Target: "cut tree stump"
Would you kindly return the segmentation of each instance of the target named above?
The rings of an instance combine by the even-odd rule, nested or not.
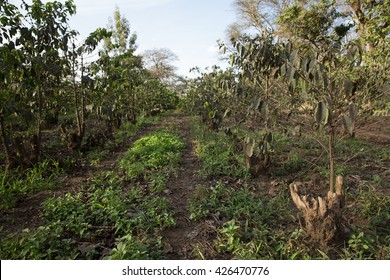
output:
[[[307,234],[311,239],[311,241],[323,247],[327,246],[329,242],[342,233],[342,211],[345,199],[343,191],[343,176],[336,176],[335,192],[328,191],[326,198],[319,196],[316,199],[307,194],[303,194],[299,191],[303,188],[303,183],[294,183],[290,184],[290,192],[294,203],[303,214],[305,223],[304,226]]]

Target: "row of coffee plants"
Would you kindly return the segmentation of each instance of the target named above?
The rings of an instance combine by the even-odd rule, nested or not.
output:
[[[23,2],[19,7],[8,1],[0,1],[1,24],[0,35],[0,134],[2,147],[0,161],[6,167],[29,167],[40,160],[46,154],[51,151],[45,146],[47,129],[62,137],[70,150],[77,151],[89,146],[88,135],[97,138],[111,138],[114,130],[120,127],[126,119],[135,123],[140,116],[154,114],[177,107],[178,99],[176,92],[154,78],[144,66],[142,56],[136,54],[136,36],[130,32],[129,22],[116,9],[114,16],[116,23],[107,29],[99,28],[82,41],[78,40],[78,32],[69,27],[69,18],[76,13],[76,7],[73,0],[46,2],[38,0],[31,3]],[[97,50],[101,43],[105,43],[102,49]]]
[[[247,169],[253,177],[272,174],[279,165],[280,151],[274,150],[282,145],[277,141],[286,137],[292,142],[312,139],[313,143],[320,146],[318,157],[328,159],[320,161],[327,173],[319,171],[320,182],[327,182],[328,188],[314,180],[303,182],[303,178],[295,177],[289,183],[291,198],[303,217],[302,227],[310,242],[325,252],[329,244],[348,237],[348,231],[343,214],[345,203],[345,188],[343,174],[337,174],[341,167],[337,165],[339,156],[337,146],[347,138],[354,138],[358,119],[365,119],[382,103],[374,101],[378,98],[385,102],[389,84],[388,44],[382,42],[376,52],[366,53],[359,43],[352,41],[342,45],[326,44],[320,48],[315,48],[309,44],[293,44],[288,40],[279,39],[271,32],[258,35],[242,35],[231,40],[230,45],[221,44],[221,49],[228,52],[232,69],[222,70],[215,68],[192,81],[186,97],[189,111],[200,116],[210,129],[223,131],[232,139],[232,146],[240,149]],[[311,193],[303,187],[308,184],[318,192]],[[382,57],[384,63],[378,63],[378,57]],[[377,74],[376,78],[372,76],[373,71]]]

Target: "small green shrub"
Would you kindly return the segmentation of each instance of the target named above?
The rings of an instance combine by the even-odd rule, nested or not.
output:
[[[350,238],[347,243],[347,247],[348,248],[344,249],[346,259],[361,260],[373,259],[375,255],[376,250],[375,246],[374,241],[371,237],[366,235],[364,232],[360,231],[358,232],[352,233],[351,237]]]

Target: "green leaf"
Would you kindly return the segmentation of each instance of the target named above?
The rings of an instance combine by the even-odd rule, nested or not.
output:
[[[316,61],[313,57],[310,61],[308,68],[308,73],[314,75],[317,69],[316,68]]]
[[[231,110],[228,108],[227,108],[223,116],[223,118],[229,117],[231,114]]]
[[[241,46],[240,53],[241,58],[244,58],[245,56],[245,47],[243,46]]]
[[[306,73],[308,68],[308,59],[309,58],[305,57],[301,59],[301,63],[300,68],[303,73]]]
[[[295,65],[296,59],[297,59],[298,49],[297,49],[293,51],[290,56],[290,63],[291,65]]]
[[[283,78],[286,74],[286,64],[283,64],[280,69],[281,75]]]
[[[353,86],[353,85],[350,79],[349,80],[348,78],[344,80],[344,92],[346,96],[350,96],[352,92]]]
[[[87,111],[92,112],[93,108],[94,108],[94,104],[89,104],[91,105],[88,105],[85,107]]]
[[[287,53],[290,53],[291,51],[292,45],[289,41],[289,43],[287,43],[286,48]]]
[[[327,75],[324,73],[323,74],[323,78],[324,88],[325,90],[328,89],[329,82],[328,79]]]
[[[351,137],[352,136],[354,135],[354,130],[355,126],[354,121],[353,121],[347,116],[343,114],[342,117],[343,124],[345,128]]]
[[[321,101],[317,104],[317,106],[315,112],[315,116],[317,124],[321,124],[326,125],[328,122],[329,114],[329,110],[325,103]]]
[[[248,143],[246,149],[246,153],[248,157],[252,157],[254,149],[254,147],[253,143]]]
[[[263,152],[262,150],[263,154],[269,154],[270,150],[271,150],[270,148],[270,144],[268,142],[264,142],[263,145]]]
[[[287,71],[286,78],[287,83],[290,84],[292,82],[295,72],[295,67],[291,65],[288,69]]]
[[[209,118],[214,119],[216,115],[216,111],[210,111],[208,114]]]
[[[230,57],[230,64],[232,67],[235,63],[235,58],[232,54]]]
[[[255,142],[254,141],[251,137],[247,136],[244,141],[245,148],[245,152],[248,157],[251,157],[253,155],[254,151],[254,146]]]
[[[268,110],[267,110],[268,108],[266,107],[268,107],[266,102],[262,101],[261,101],[258,108],[259,112],[266,117],[267,115]]]
[[[349,114],[349,118],[350,116],[351,121],[355,122],[356,120],[357,114],[355,105],[352,101],[351,104],[350,102],[348,108]]]

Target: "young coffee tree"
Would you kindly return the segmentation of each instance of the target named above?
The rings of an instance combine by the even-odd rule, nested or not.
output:
[[[344,55],[336,53],[325,63],[319,62],[317,52],[310,55],[303,54],[299,59],[297,50],[293,59],[289,59],[281,69],[281,71],[290,87],[302,93],[302,101],[311,106],[314,118],[313,128],[313,135],[327,152],[329,161],[329,190],[326,197],[313,198],[303,192],[302,184],[294,183],[290,185],[290,191],[294,202],[304,215],[306,231],[316,243],[325,246],[336,237],[343,233],[342,220],[342,209],[344,204],[343,181],[342,176],[335,176],[335,145],[340,127],[343,126],[350,136],[354,136],[357,113],[355,102],[359,97],[353,94],[352,83],[348,75],[352,68],[359,66],[361,61],[360,47],[352,44],[346,51]],[[326,134],[325,142],[320,135]]]
[[[93,74],[90,68],[85,65],[84,58],[85,54],[91,54],[98,46],[99,42],[111,35],[106,29],[99,28],[93,32],[77,47],[73,41],[72,45],[72,51],[69,53],[71,62],[69,66],[71,89],[73,93],[73,102],[72,102],[76,120],[77,127],[76,131],[68,131],[64,124],[61,125],[61,129],[67,141],[68,147],[74,150],[79,150],[86,131],[86,124],[87,106],[91,107],[91,105],[87,104],[87,90],[93,91],[94,85]]]
[[[57,2],[49,2],[45,4],[39,0],[34,0],[31,5],[23,2],[21,6],[25,12],[21,12],[7,1],[2,1],[1,6],[5,13],[2,17],[2,44],[4,68],[8,73],[4,74],[5,81],[4,88],[12,98],[15,102],[7,110],[3,110],[2,125],[6,153],[9,161],[11,153],[17,165],[29,165],[37,161],[41,153],[42,131],[47,112],[52,108],[53,101],[62,81],[66,67],[69,62],[67,58],[68,48],[68,43],[75,34],[68,26],[68,17],[76,12],[73,1]],[[15,117],[22,121],[23,126],[16,128]],[[3,113],[13,115],[14,120],[9,119],[9,124],[4,123],[8,120]],[[20,131],[17,136],[10,136],[16,131]],[[8,129],[13,125],[15,129]]]
[[[244,96],[249,94],[253,100],[247,106],[247,119],[251,119],[257,123],[257,127],[249,128],[249,130],[257,130],[261,129],[261,133],[251,133],[247,131],[243,146],[246,166],[250,171],[253,176],[257,176],[265,171],[271,163],[271,154],[272,150],[271,145],[273,141],[273,133],[278,127],[278,120],[282,112],[280,100],[280,91],[283,86],[279,78],[279,68],[284,63],[285,55],[281,50],[281,46],[275,42],[273,36],[267,35],[253,38],[247,37],[243,37],[232,44],[237,49],[231,56],[231,64],[236,67],[240,73],[239,78],[240,87],[237,87],[237,94]],[[246,93],[241,93],[245,89]]]
[[[15,73],[21,65],[21,52],[15,48],[15,39],[20,28],[22,16],[16,6],[11,4],[6,1],[2,1],[0,4],[1,21],[2,25],[0,27],[0,104],[0,126],[2,145],[5,157],[5,163],[6,169],[15,162],[16,156],[16,152],[9,143],[11,143],[12,133],[7,127],[7,123],[11,121],[12,115],[15,111],[20,96],[16,91],[12,89],[14,82],[19,82]]]
[[[227,102],[227,92],[223,89],[222,84],[226,79],[229,79],[229,73],[220,69],[218,66],[214,66],[211,72],[199,72],[199,76],[189,81],[190,90],[185,94],[187,95],[186,102],[187,102],[186,106],[192,114],[194,113],[200,116],[203,123],[207,124],[211,130],[217,131],[221,126],[225,109],[225,102]],[[197,72],[197,69],[193,70]]]

